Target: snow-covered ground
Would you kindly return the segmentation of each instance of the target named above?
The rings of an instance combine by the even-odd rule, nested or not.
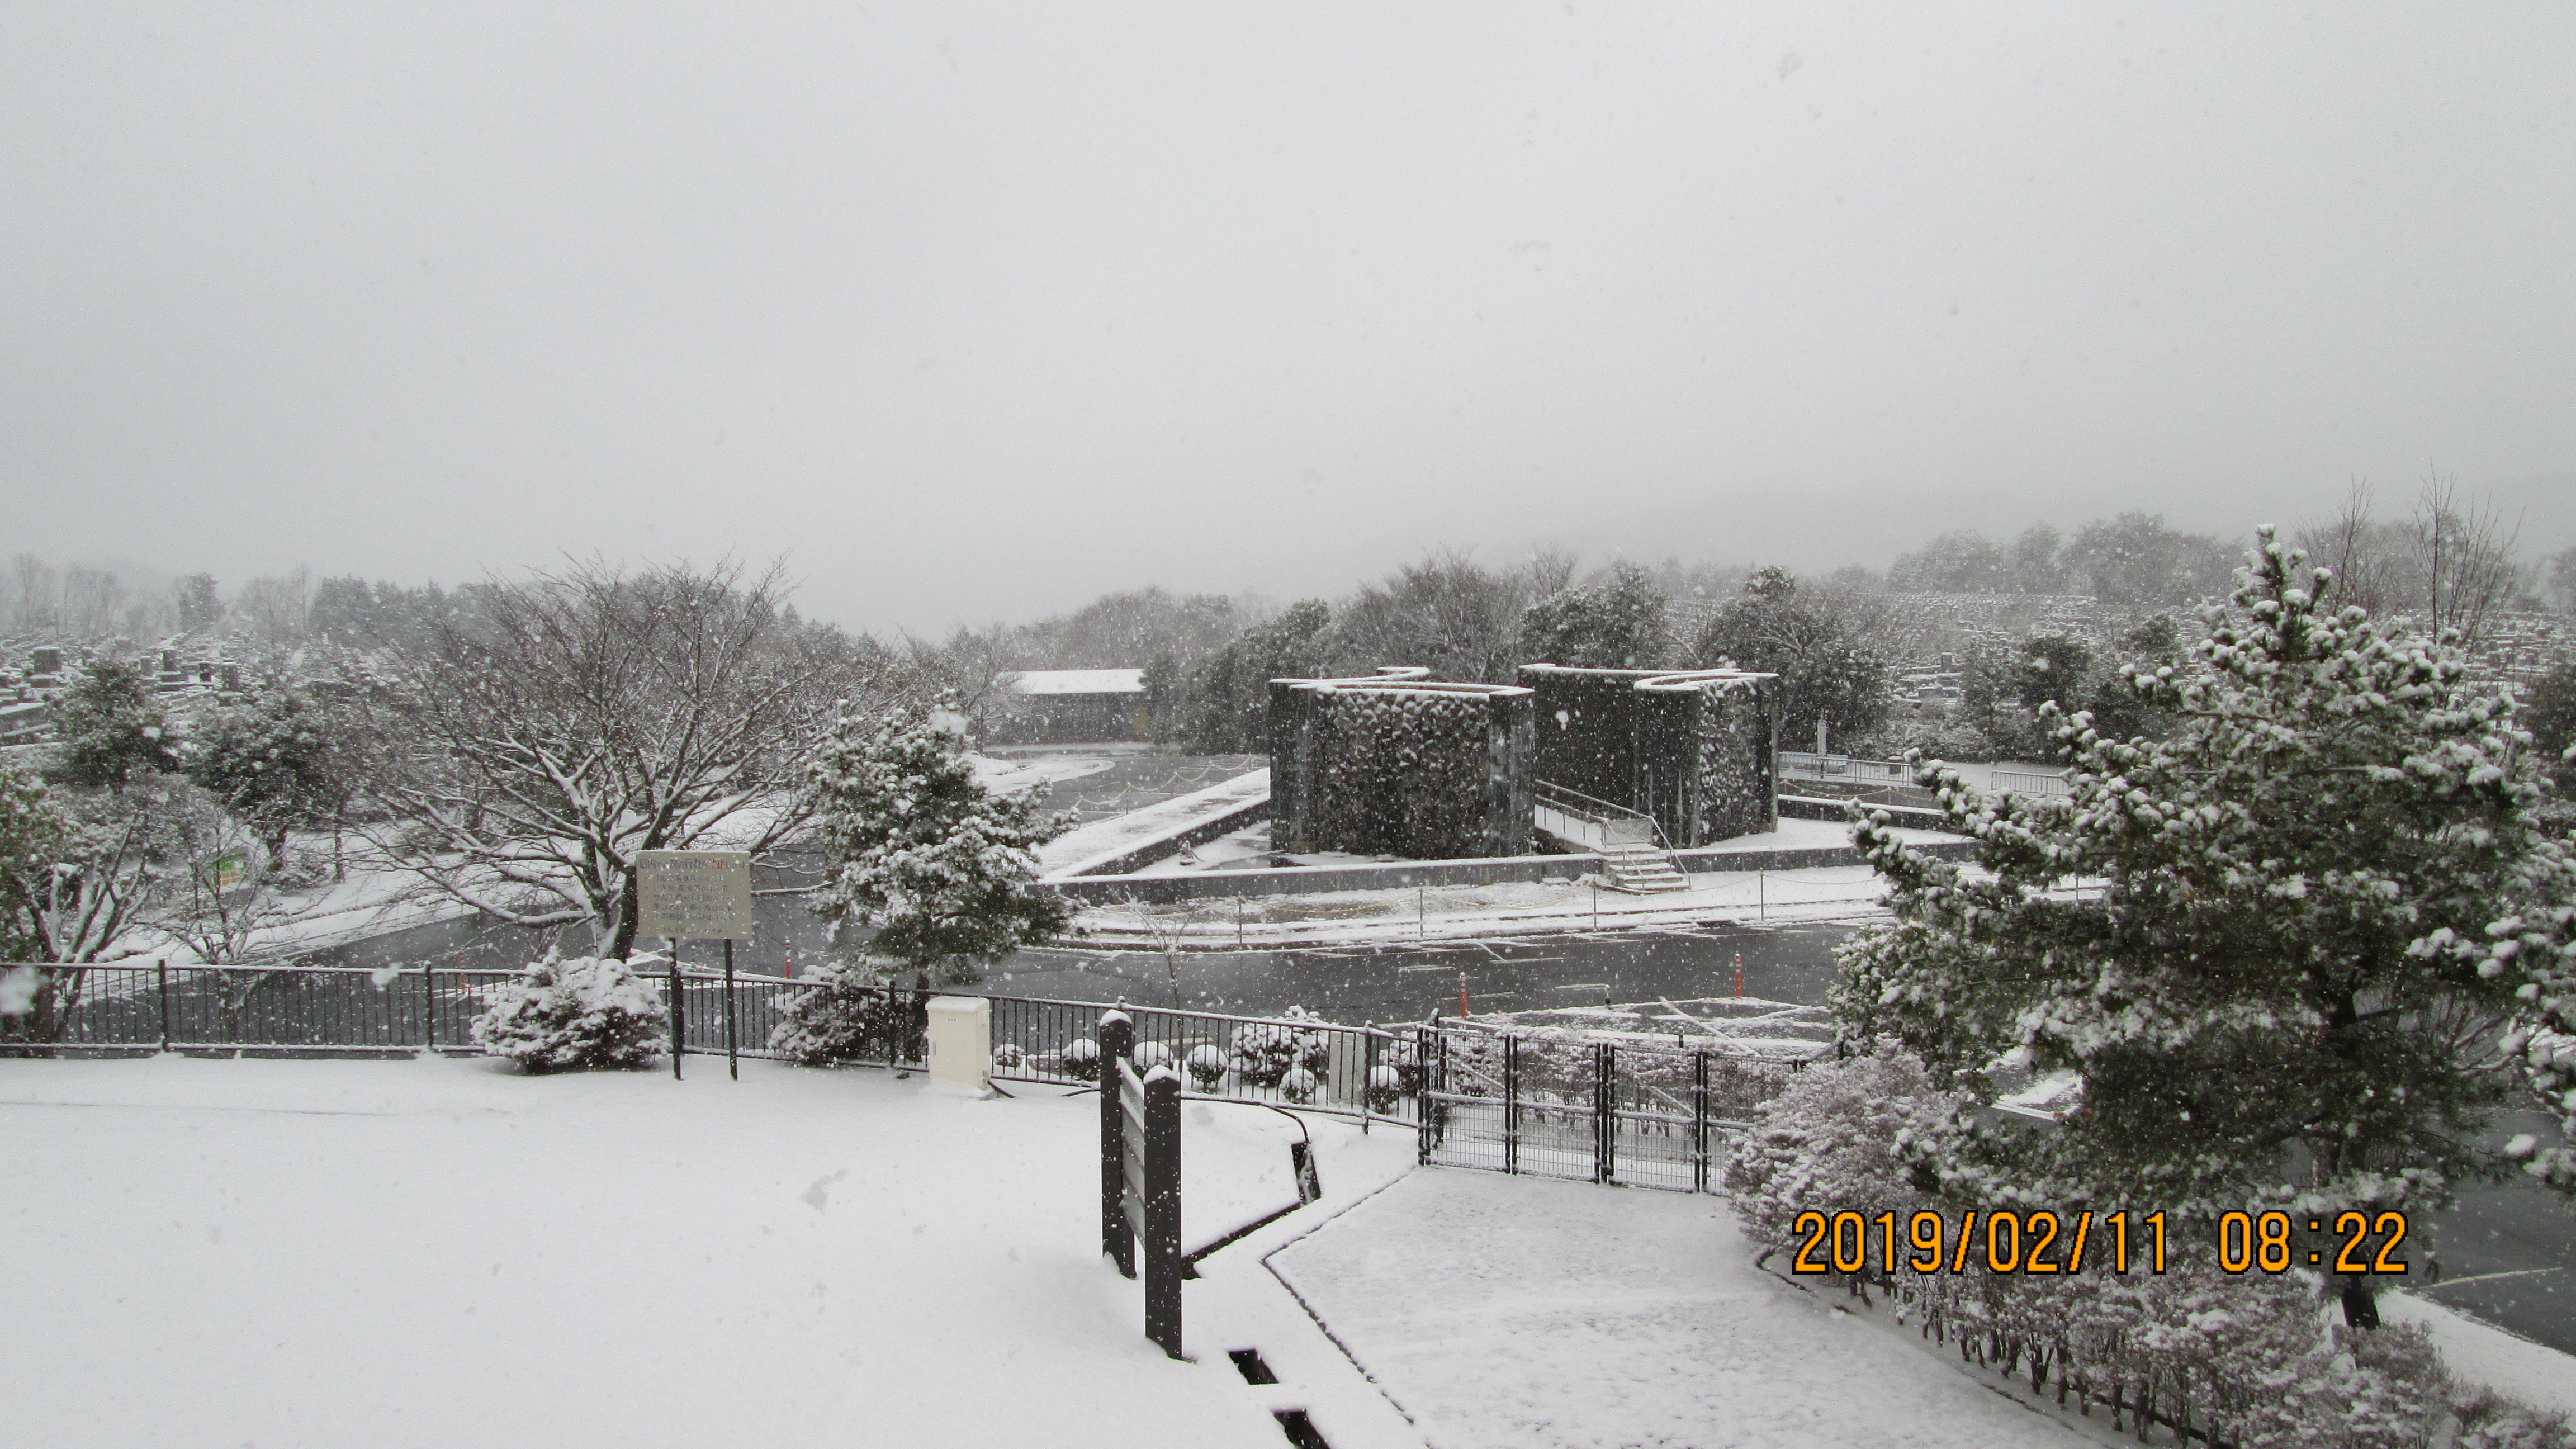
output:
[[[1107,771],[1118,762],[1110,755],[1041,754],[1006,756],[976,754],[968,756],[977,783],[996,793],[1010,794]]]
[[[1598,929],[1615,930],[1725,923],[1808,924],[1869,919],[1878,915],[1885,886],[1867,866],[1692,874],[1688,891],[1634,896],[1573,880],[1209,899],[1163,906],[1112,905],[1087,908],[1078,919],[1091,944],[1160,947],[1165,936],[1190,949],[1423,939],[1454,939]]]
[[[74,1445],[670,1446],[863,1444],[1266,1445],[1282,1442],[1270,1410],[1289,1395],[1341,1446],[1418,1442],[1259,1265],[1260,1238],[1211,1257],[1186,1297],[1194,1364],[1170,1362],[1142,1338],[1141,1293],[1098,1256],[1096,1098],[963,1101],[870,1071],[818,1072],[747,1062],[741,1083],[699,1060],[684,1084],[650,1072],[520,1078],[483,1061],[239,1062],[166,1059],[0,1063],[0,1130],[13,1164],[0,1190],[13,1312],[0,1316],[0,1358],[42,1391],[11,1395],[9,1442]],[[1286,1154],[1297,1123],[1256,1106],[1185,1106],[1187,1244],[1294,1201]],[[1278,1242],[1412,1166],[1412,1138],[1315,1121],[1326,1199],[1268,1230]],[[1230,1347],[1258,1347],[1292,1382],[1256,1390],[1224,1357]]]
[[[1094,944],[1160,949],[1168,943],[1204,949],[1539,934],[1576,930],[1647,929],[1713,923],[1809,924],[1865,920],[1878,916],[1885,884],[1865,865],[1689,873],[1687,891],[1634,896],[1595,885],[1580,857],[1565,857],[1560,879],[1475,886],[1436,886],[1215,898],[1161,905],[1123,904],[1089,907],[1078,921]],[[1849,847],[1851,827],[1845,822],[1783,819],[1780,830],[1724,842],[1712,850],[1746,852]],[[1936,832],[1900,828],[1898,836],[1916,844],[1957,839]]]
[[[2377,1300],[2384,1320],[2397,1323],[2421,1322],[2428,1327],[2449,1371],[2459,1380],[2481,1384],[2531,1406],[2576,1416],[2576,1357],[2528,1340],[2440,1304],[2403,1292],[2384,1294]]]
[[[1207,821],[1268,798],[1270,773],[1263,767],[1179,796],[1158,801],[1118,816],[1078,827],[1041,847],[1038,854],[1044,876],[1076,875],[1164,838],[1173,837]]]
[[[2071,1449],[2087,1440],[1994,1390],[1944,1358],[1831,1309],[1750,1266],[1755,1253],[1719,1199],[1430,1168],[1413,1174],[1274,1260],[1282,1272],[1438,1449],[1610,1449],[1614,1446],[1777,1446],[1798,1449],[1888,1445]]]
[[[1719,1199],[1415,1167],[1412,1136],[1230,1103],[1184,1105],[1185,1243],[1196,1245],[1293,1199],[1286,1144],[1311,1131],[1326,1197],[1207,1259],[1184,1295],[1191,1363],[1169,1362],[1141,1338],[1141,1292],[1097,1256],[1097,1099],[1017,1086],[1017,1099],[967,1100],[873,1071],[817,1072],[750,1062],[739,1084],[702,1059],[683,1083],[654,1072],[518,1077],[486,1061],[240,1062],[166,1059],[0,1062],[0,1129],[14,1168],[0,1184],[14,1312],[0,1316],[0,1357],[42,1390],[11,1396],[10,1442],[71,1445],[458,1446],[822,1444],[1278,1445],[1277,1409],[1304,1408],[1334,1449],[1584,1445],[2075,1445],[2114,1441],[2095,1424],[2064,1425],[1904,1330],[1763,1274]],[[2532,1374],[2568,1382],[2564,1359],[2468,1324],[2489,1358],[2454,1364],[2533,1400]],[[1247,1384],[1226,1354],[1256,1349],[1282,1382]]]

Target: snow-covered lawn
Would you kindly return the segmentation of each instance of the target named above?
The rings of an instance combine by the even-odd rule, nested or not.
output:
[[[1718,1199],[1431,1168],[1413,1174],[1277,1257],[1276,1264],[1438,1449],[1609,1449],[1613,1446],[1779,1446],[1790,1449],[1904,1445],[1991,1449],[2077,1449],[2091,1441],[1870,1321],[1844,1315],[1750,1266],[1755,1252]]]
[[[1195,1364],[1169,1362],[1141,1338],[1141,1294],[1098,1256],[1096,1098],[961,1101],[870,1071],[814,1072],[747,1062],[740,1084],[699,1060],[685,1083],[642,1072],[518,1078],[482,1061],[244,1062],[165,1059],[0,1063],[0,1130],[11,1168],[0,1188],[12,1311],[0,1319],[0,1363],[11,1364],[10,1442],[88,1446],[919,1445],[1273,1445],[1284,1442],[1269,1410],[1290,1393],[1342,1444],[1407,1443],[1401,1424],[1252,1258],[1261,1239],[1215,1255],[1187,1298]],[[1192,1106],[1184,1111],[1190,1244],[1293,1199],[1286,1146],[1299,1127],[1266,1109]],[[1412,1138],[1316,1122],[1327,1200],[1270,1230],[1279,1239],[1410,1167]],[[1276,1390],[1247,1386],[1222,1350],[1257,1346],[1292,1378]]]

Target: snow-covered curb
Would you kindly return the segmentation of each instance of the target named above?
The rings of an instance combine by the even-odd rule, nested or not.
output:
[[[1263,767],[1191,793],[1156,802],[1114,818],[1077,828],[1043,846],[1038,853],[1044,878],[1077,876],[1106,869],[1122,860],[1200,831],[1237,825],[1244,813],[1268,802],[1271,772]]]

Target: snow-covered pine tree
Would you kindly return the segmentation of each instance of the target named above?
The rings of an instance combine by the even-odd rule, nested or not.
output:
[[[2507,1062],[2520,1068],[2531,1090],[2559,1117],[2562,1141],[2544,1147],[2533,1134],[2516,1134],[2505,1149],[2533,1177],[2576,1201],[2576,1109],[2576,851],[2559,841],[2545,843],[2528,861],[2514,889],[2499,898],[2509,911],[2475,933],[2442,928],[2428,937],[2424,948],[2446,960],[2464,965],[2513,991],[2515,1019],[2502,1044]]]
[[[843,713],[808,768],[817,824],[830,861],[830,875],[816,897],[816,910],[838,926],[873,926],[869,955],[928,973],[936,984],[963,984],[1025,943],[1047,939],[1067,929],[1073,913],[1065,900],[1025,889],[1037,875],[1036,847],[1060,832],[1064,823],[1042,816],[1030,796],[991,793],[975,779],[957,714],[945,700],[929,709],[907,707],[880,714]]]
[[[329,717],[314,699],[300,691],[277,691],[246,707],[223,711],[194,739],[185,764],[187,774],[260,831],[274,855],[284,860],[289,830],[338,825],[358,782],[346,723]]]
[[[178,755],[164,715],[147,690],[142,666],[120,656],[104,656],[90,661],[72,681],[61,702],[58,729],[64,775],[72,784],[121,790],[139,772],[168,772],[178,768]]]
[[[1849,1039],[1893,1033],[1965,1087],[1999,1053],[2025,1046],[2040,1068],[2076,1068],[2085,1080],[2085,1109],[2054,1132],[1960,1135],[1932,1161],[1946,1192],[1972,1199],[2167,1210],[2183,1221],[2237,1208],[2282,1206],[2298,1217],[2438,1201],[2455,1181],[2494,1169],[2473,1131],[2506,1096],[2501,1074],[2485,1069],[2514,984],[2443,944],[2484,937],[2499,900],[2526,898],[2552,850],[2531,815],[2543,795],[2509,696],[2472,687],[2455,647],[2383,627],[2357,608],[2322,614],[2305,560],[2266,531],[2234,601],[2183,665],[2130,670],[2130,687],[2181,722],[2167,741],[2103,739],[2083,713],[2055,725],[2070,763],[2070,797],[1984,796],[1947,768],[1925,766],[1953,829],[1976,838],[1985,879],[1906,848],[1879,822],[1857,832],[1870,861],[1891,881],[1895,921],[1846,942],[1834,1004]],[[2368,1321],[2366,1287],[2347,1283],[2346,1312]]]

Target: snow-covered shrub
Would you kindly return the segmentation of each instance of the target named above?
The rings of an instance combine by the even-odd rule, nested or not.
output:
[[[550,954],[492,993],[493,1003],[470,1024],[471,1036],[486,1052],[515,1061],[531,1073],[590,1068],[642,1068],[654,1062],[664,1048],[664,1003],[654,986],[617,959],[558,959]]]
[[[1278,1090],[1285,1099],[1295,1104],[1310,1104],[1315,1100],[1323,1084],[1317,1075],[1303,1068],[1292,1068],[1283,1074],[1278,1083]]]
[[[1221,1082],[1228,1068],[1225,1051],[1211,1044],[1203,1044],[1192,1049],[1184,1060],[1184,1068],[1193,1082],[1201,1091],[1214,1091]]]
[[[1086,1080],[1096,1079],[1099,1074],[1100,1051],[1096,1042],[1089,1038],[1076,1038],[1058,1056],[1057,1067],[1060,1072]]]
[[[1399,1068],[1381,1065],[1370,1069],[1365,1095],[1368,1107],[1377,1112],[1390,1112],[1406,1094],[1403,1076]]]
[[[1257,1023],[1237,1027],[1232,1038],[1231,1067],[1245,1083],[1263,1087],[1276,1086],[1288,1071],[1301,1068],[1317,1075],[1324,1073],[1330,1056],[1328,1033],[1294,1024],[1305,1022],[1320,1022],[1320,1018],[1297,1004],[1285,1010],[1281,1023]]]
[[[823,964],[810,974],[807,988],[783,994],[778,1001],[779,1022],[770,1031],[768,1045],[802,1065],[825,1066],[858,1056],[865,1041],[886,1035],[890,1024],[890,995],[878,970],[865,962]]]
[[[2576,1449],[2576,1431],[2564,1414],[2539,1410],[2498,1395],[2483,1387],[2472,1387],[2454,1398],[2451,1407],[2461,1426],[2454,1449]]]
[[[1407,1094],[1419,1092],[1423,1085],[1423,1066],[1418,1038],[1408,1035],[1398,1035],[1380,1041],[1377,1048],[1377,1070],[1394,1073],[1395,1090]],[[1375,1088],[1375,1076],[1373,1072],[1371,1086]]]
[[[1140,1075],[1158,1066],[1171,1064],[1175,1058],[1172,1049],[1164,1043],[1148,1041],[1137,1043],[1131,1054],[1133,1065]]]
[[[1004,1042],[996,1045],[993,1051],[992,1066],[996,1072],[1023,1070],[1026,1064],[1027,1055],[1024,1049],[1015,1043]]]
[[[1876,1055],[1813,1064],[1794,1074],[1787,1088],[1765,1106],[1752,1129],[1737,1141],[1723,1176],[1749,1232],[1775,1244],[1788,1242],[1794,1217],[1802,1210],[1857,1211],[1869,1219],[1884,1211],[1909,1212],[1922,1196],[1903,1154],[1909,1143],[1947,1131],[1958,1118],[1964,1099],[1935,1089],[1921,1061],[1890,1045]]]

